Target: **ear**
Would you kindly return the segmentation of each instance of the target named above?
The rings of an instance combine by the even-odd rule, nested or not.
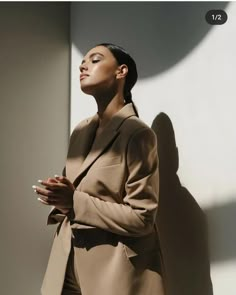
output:
[[[125,78],[128,72],[128,68],[127,65],[123,64],[119,66],[116,72],[116,78],[119,79]]]

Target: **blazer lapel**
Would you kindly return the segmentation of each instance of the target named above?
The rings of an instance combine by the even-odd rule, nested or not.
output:
[[[115,139],[119,133],[119,132],[113,129],[110,130],[106,128],[97,139],[95,143],[89,153],[82,165],[80,169],[78,177],[81,175],[90,168],[90,167],[104,151]]]
[[[95,136],[98,125],[96,125],[95,130],[91,128],[88,132],[83,138],[78,139],[79,142],[85,141],[85,144],[83,154],[84,155],[86,154],[87,156],[80,167],[78,172],[78,165],[77,168],[77,175],[74,179],[74,184],[78,184],[81,178],[91,166],[97,159],[112,143],[116,139],[119,134],[119,129],[122,124],[124,120],[131,116],[135,116],[135,112],[131,103],[126,105],[112,117],[110,121],[105,128],[101,134],[97,137],[96,141],[90,150],[93,140]]]
[[[92,145],[96,132],[99,123],[98,116],[96,113],[91,119],[88,119],[86,123],[79,129],[78,134],[75,135],[75,138],[72,143],[69,149],[67,157],[66,166],[67,166],[66,170],[67,175],[71,180],[71,182],[75,182],[74,181],[77,177],[80,170],[80,168],[84,161]]]

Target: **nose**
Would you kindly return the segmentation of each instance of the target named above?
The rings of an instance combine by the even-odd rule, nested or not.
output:
[[[88,68],[84,62],[83,64],[81,64],[79,68],[81,73],[85,70],[89,69]]]

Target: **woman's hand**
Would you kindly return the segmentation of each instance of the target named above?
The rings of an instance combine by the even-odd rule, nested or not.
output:
[[[75,190],[75,188],[73,184],[66,177],[62,176],[55,176],[55,178],[49,178],[45,181],[41,180],[37,181],[45,188],[39,187],[34,185],[33,188],[36,193],[40,195],[38,199],[41,203],[45,205],[49,205],[53,206],[58,209],[63,213],[65,214],[69,212],[69,211],[73,206],[73,194]]]

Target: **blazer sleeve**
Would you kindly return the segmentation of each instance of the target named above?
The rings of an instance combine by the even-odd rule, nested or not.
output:
[[[73,198],[73,207],[68,215],[70,220],[75,223],[81,223],[100,228],[120,235],[131,236],[143,236],[153,231],[153,227],[155,222],[158,204],[159,182],[157,144],[157,139],[155,133],[149,128],[145,127],[135,132],[129,140],[126,153],[126,157],[128,172],[128,177],[125,183],[125,195],[121,204],[101,200],[96,196],[87,195],[87,193],[75,190]]]

